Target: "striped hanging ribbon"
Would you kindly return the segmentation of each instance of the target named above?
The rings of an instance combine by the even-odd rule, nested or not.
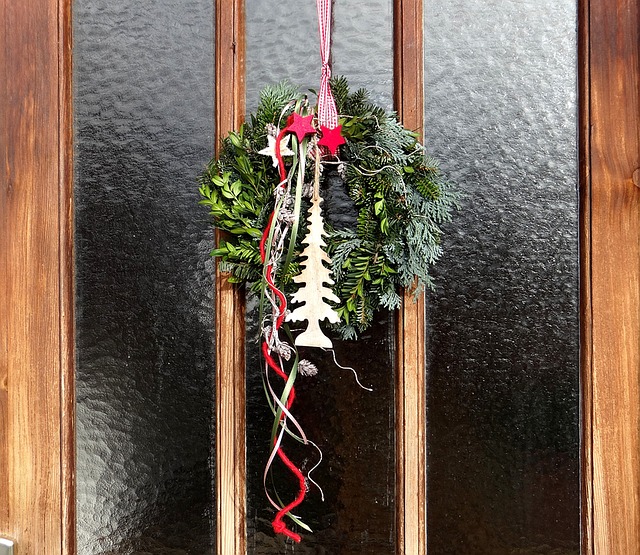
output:
[[[318,101],[318,115],[319,123],[330,129],[337,127],[338,123],[338,118],[336,106],[331,90],[330,85],[331,70],[329,62],[330,58],[331,40],[331,28],[332,0],[316,0],[317,6],[318,19],[320,39],[320,51],[322,63],[322,68],[320,90]]]

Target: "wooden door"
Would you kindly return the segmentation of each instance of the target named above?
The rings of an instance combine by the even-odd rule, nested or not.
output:
[[[73,324],[70,71],[71,65],[70,0],[0,1],[0,21],[4,22],[0,52],[0,109],[2,161],[0,175],[0,536],[13,538],[22,554],[74,554],[74,504]],[[580,1],[581,209],[583,424],[583,552],[601,555],[637,552],[640,547],[640,442],[640,390],[637,377],[640,370],[640,72],[640,0],[586,0]]]

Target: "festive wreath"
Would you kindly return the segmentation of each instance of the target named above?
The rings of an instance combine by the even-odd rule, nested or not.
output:
[[[303,216],[312,204],[314,177],[327,199],[341,196],[342,202],[336,210],[329,201],[324,203],[326,252],[330,258],[333,277],[332,294],[325,294],[340,318],[333,325],[344,339],[353,339],[371,324],[374,312],[378,308],[396,309],[400,303],[399,288],[432,286],[428,268],[442,255],[440,223],[450,220],[457,196],[439,170],[436,161],[427,156],[415,133],[402,127],[395,114],[371,103],[364,88],[351,93],[346,78],[331,79],[331,88],[338,111],[341,136],[331,136],[331,130],[324,128],[320,131],[306,95],[287,82],[267,87],[261,92],[258,109],[241,128],[224,139],[219,158],[211,161],[200,179],[201,204],[208,206],[216,227],[229,233],[210,254],[220,258],[221,269],[231,273],[230,281],[247,284],[257,290],[264,286],[265,277],[261,238],[276,207],[289,221],[290,231],[275,278],[286,295],[297,289],[295,280],[308,259],[302,240],[308,231]],[[298,169],[298,178],[286,177],[279,169],[279,157],[289,170]],[[286,186],[288,194],[273,195],[278,184]]]

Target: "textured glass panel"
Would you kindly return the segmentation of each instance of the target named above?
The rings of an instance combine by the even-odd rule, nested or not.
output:
[[[446,226],[445,257],[435,269],[439,289],[428,298],[428,548],[430,555],[579,553],[578,241],[576,115],[576,0],[513,1],[459,0],[429,0],[425,5],[426,75],[426,143],[466,195],[454,224]]]
[[[334,341],[338,362],[356,367],[363,382],[375,388],[373,393],[361,390],[354,381],[351,372],[334,367],[330,354],[310,348],[300,353],[317,363],[321,372],[314,378],[298,377],[298,394],[293,410],[310,437],[323,448],[325,460],[313,476],[324,488],[326,500],[322,503],[315,487],[297,512],[314,530],[314,534],[303,533],[303,543],[294,547],[292,552],[346,555],[390,555],[395,553],[395,496],[393,336],[392,315],[381,314],[372,330],[359,343]],[[320,60],[315,2],[282,2],[274,0],[247,0],[247,111],[256,110],[259,90],[265,85],[286,78],[304,88],[319,89]],[[348,76],[353,88],[366,87],[371,91],[373,100],[390,109],[392,98],[392,2],[388,1],[336,3],[333,44],[334,74]],[[284,540],[273,535],[270,524],[274,512],[269,508],[262,486],[262,473],[267,456],[272,419],[264,397],[256,338],[257,313],[248,309],[247,426],[248,456],[248,553],[265,555],[288,552]],[[326,213],[338,218],[349,210],[335,191],[324,191]],[[296,461],[312,465],[313,449],[291,450]],[[283,498],[288,499],[295,493],[282,486]],[[287,474],[280,475],[280,483],[288,484]]]
[[[353,90],[364,86],[370,93],[372,101],[388,109],[393,108],[393,2],[389,0],[334,2],[334,32],[332,48],[333,58],[333,75],[346,75]],[[319,44],[315,50],[319,52]]]
[[[79,554],[162,553],[212,554],[213,522],[212,424],[213,412],[213,289],[211,264],[207,255],[213,242],[206,212],[198,206],[196,178],[210,155],[213,138],[213,10],[211,0],[108,0],[81,0],[74,4],[76,164],[77,380],[77,526]]]
[[[394,424],[393,407],[394,397],[392,325],[390,315],[386,314],[378,318],[370,332],[362,336],[363,343],[342,342],[333,337],[336,356],[341,365],[357,368],[361,379],[373,392],[364,391],[356,385],[352,372],[335,367],[331,354],[317,349],[299,348],[300,356],[316,364],[320,372],[314,377],[299,377],[296,381],[296,401],[291,409],[310,439],[319,445],[325,459],[312,476],[323,487],[325,498],[323,503],[316,487],[312,487],[304,502],[296,511],[314,531],[313,535],[298,529],[303,536],[302,545],[294,547],[297,553],[333,553],[343,555],[391,555],[395,553],[394,502],[395,491]],[[269,453],[269,440],[273,418],[265,400],[257,343],[257,311],[254,303],[250,303],[248,323],[247,429],[248,461],[247,481],[248,489],[248,554],[278,555],[287,551],[286,543],[282,536],[274,537],[270,522],[275,514],[268,504],[262,484],[264,467]],[[294,442],[287,442],[286,453],[307,470],[317,462],[317,453],[310,447],[297,446]],[[286,470],[277,467],[274,475],[283,501],[293,499],[298,491]]]
[[[247,111],[252,112],[257,107],[260,91],[264,86],[286,79],[306,90],[319,90],[321,64],[319,48],[318,25],[315,2],[284,2],[280,0],[246,0],[246,38],[247,42],[246,63],[247,78],[246,83]],[[332,43],[333,74],[346,76],[354,90],[364,86],[370,91],[372,100],[390,109],[393,101],[393,25],[391,0],[353,1],[335,2]]]

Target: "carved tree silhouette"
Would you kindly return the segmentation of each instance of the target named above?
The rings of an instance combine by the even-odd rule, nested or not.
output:
[[[297,336],[295,344],[299,346],[306,346],[332,348],[332,341],[322,332],[319,323],[326,318],[330,323],[338,323],[340,318],[335,310],[326,301],[340,302],[339,298],[333,293],[330,287],[334,282],[331,278],[331,269],[322,263],[330,265],[331,259],[323,249],[326,245],[322,237],[326,235],[320,206],[322,199],[317,193],[313,198],[308,218],[309,226],[308,234],[302,242],[308,246],[303,250],[302,256],[307,258],[300,265],[304,268],[299,275],[294,278],[295,283],[304,284],[292,297],[293,302],[303,304],[290,313],[287,319],[291,321],[300,321],[307,320],[309,324],[306,330]]]

